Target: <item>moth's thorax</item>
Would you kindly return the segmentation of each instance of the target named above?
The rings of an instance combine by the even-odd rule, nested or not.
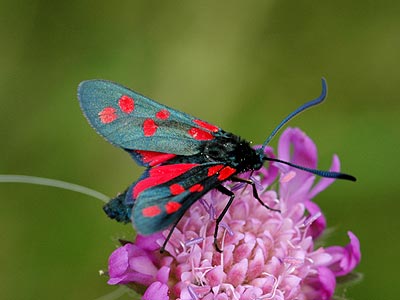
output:
[[[202,146],[201,152],[208,161],[215,161],[224,162],[228,165],[236,169],[238,174],[239,173],[250,170],[259,170],[263,164],[263,162],[258,153],[251,147],[249,142],[231,133],[228,133],[221,130],[221,131],[215,134],[215,139],[212,140],[206,143]]]

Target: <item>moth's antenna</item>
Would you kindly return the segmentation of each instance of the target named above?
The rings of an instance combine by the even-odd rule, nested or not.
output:
[[[326,171],[315,169],[313,169],[294,164],[289,162],[278,159],[263,156],[263,160],[276,162],[285,164],[298,169],[309,172],[316,175],[323,177],[341,179],[353,181],[356,181],[356,178],[354,176],[347,174],[338,172]]]
[[[261,155],[264,155],[264,150],[270,141],[276,134],[287,122],[300,113],[305,110],[324,101],[327,95],[327,84],[325,78],[322,78],[322,89],[321,93],[319,97],[308,102],[302,105],[290,114],[280,122],[277,127],[273,130],[269,136],[263,144],[260,150]],[[329,178],[334,178],[348,180],[352,181],[356,181],[356,178],[353,176],[348,174],[337,172],[326,171],[315,169],[308,168],[285,161],[278,159],[263,156],[263,161],[271,161],[285,164],[298,169],[309,172],[316,175]]]
[[[261,148],[262,149],[261,153],[264,153],[264,149],[268,144],[270,141],[276,134],[287,122],[300,113],[305,110],[324,101],[327,95],[327,83],[325,79],[326,78],[322,78],[322,91],[320,96],[319,97],[304,104],[291,113],[278,124],[278,126],[274,129],[266,140],[263,144]]]

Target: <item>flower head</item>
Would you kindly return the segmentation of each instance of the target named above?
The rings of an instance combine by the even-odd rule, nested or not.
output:
[[[222,254],[216,251],[213,244],[214,240],[213,236],[216,217],[224,208],[229,198],[214,189],[190,207],[175,229],[166,247],[166,254],[161,255],[159,251],[168,231],[145,237],[138,235],[134,243],[124,245],[113,252],[109,260],[109,284],[131,284],[142,286],[146,289],[142,299],[178,299],[182,300],[211,299],[223,300],[228,299],[269,299],[284,300],[297,299],[318,300],[331,299],[335,289],[337,276],[342,276],[352,271],[360,261],[360,249],[358,239],[353,233],[349,232],[350,244],[345,247],[335,246],[324,248],[316,248],[314,244],[317,237],[321,235],[326,227],[326,221],[319,207],[311,200],[319,193],[332,183],[333,179],[322,178],[314,185],[315,175],[273,162],[268,169],[264,168],[256,172],[240,175],[249,176],[257,182],[257,187],[261,200],[271,207],[280,208],[281,213],[269,210],[261,206],[253,196],[251,187],[241,185],[225,184],[228,188],[235,192],[236,197],[223,219],[219,229],[218,241],[223,249]],[[317,162],[317,151],[313,142],[301,130],[288,128],[281,136],[278,147],[278,158],[315,169]],[[334,155],[331,170],[338,171],[340,167],[338,158]],[[266,148],[267,156],[273,156],[271,148]]]

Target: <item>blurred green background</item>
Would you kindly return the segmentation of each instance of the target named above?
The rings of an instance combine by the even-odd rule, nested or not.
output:
[[[334,229],[326,244],[348,244],[347,230],[351,230],[360,238],[363,258],[357,270],[364,274],[364,280],[346,290],[347,299],[395,299],[398,294],[399,217],[399,154],[400,2],[395,1],[61,1],[1,0],[0,5],[0,102],[1,150],[0,173],[34,175],[63,180],[87,186],[112,196],[130,184],[142,172],[124,152],[108,144],[93,131],[82,115],[76,97],[76,87],[84,79],[103,78],[122,83],[152,98],[206,120],[260,144],[287,113],[320,93],[320,77],[327,77],[330,97],[326,103],[303,114],[291,122],[289,126],[299,126],[316,142],[319,150],[319,168],[328,168],[333,152],[341,156],[342,170],[357,176],[358,183],[337,182],[316,199],[327,216],[329,226]],[[68,191],[31,185],[2,183],[0,187],[1,208],[0,213],[0,299],[96,299],[115,290],[97,271],[106,267],[107,260],[119,237],[130,238],[133,230],[106,219],[99,200]],[[133,299],[130,294],[120,299]]]

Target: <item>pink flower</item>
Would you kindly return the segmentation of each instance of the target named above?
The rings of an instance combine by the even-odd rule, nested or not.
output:
[[[359,240],[357,238],[353,233],[349,231],[348,235],[350,239],[350,243],[345,247],[335,246],[328,247],[326,250],[332,257],[330,265],[330,269],[334,272],[335,276],[341,276],[346,275],[351,272],[360,261],[361,257]]]
[[[213,235],[216,215],[225,207],[228,197],[214,190],[210,192],[189,209],[179,223],[166,247],[166,253],[162,255],[158,251],[169,231],[145,237],[138,235],[134,243],[124,245],[113,252],[109,260],[109,284],[126,284],[144,287],[145,291],[143,298],[147,300],[170,299],[188,300],[199,299],[235,299],[318,300],[331,299],[336,288],[336,277],[347,274],[353,270],[360,261],[360,247],[358,239],[353,233],[349,232],[350,244],[345,247],[335,246],[324,248],[314,246],[315,239],[326,229],[326,221],[319,207],[311,200],[335,180],[323,178],[316,184],[314,175],[277,163],[272,163],[269,167],[253,173],[251,179],[256,180],[260,197],[268,206],[281,209],[281,214],[262,207],[253,196],[251,187],[225,185],[236,193],[236,197],[224,218],[219,231],[218,241],[223,249],[223,253],[217,252],[213,245]],[[315,168],[317,164],[317,151],[313,142],[300,130],[288,128],[281,136],[278,147],[278,158],[308,167]],[[339,159],[334,155],[331,170],[340,171]],[[268,156],[272,156],[272,148],[266,149]]]
[[[144,300],[156,300],[154,299],[161,300],[169,300],[168,291],[169,287],[166,283],[162,283],[159,281],[155,281],[148,287],[144,294],[142,298]]]

